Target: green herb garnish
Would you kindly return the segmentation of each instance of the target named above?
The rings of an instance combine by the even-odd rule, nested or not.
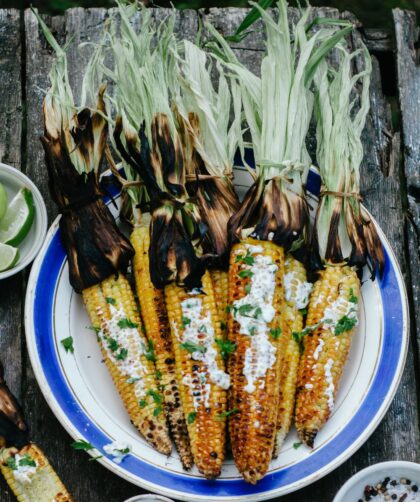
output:
[[[122,318],[124,319],[119,320],[117,324],[118,326],[119,327],[123,329],[126,328],[138,328],[138,323],[135,323],[131,321],[127,318]]]
[[[239,409],[235,408],[231,409],[233,410],[228,410],[224,412],[219,413],[217,417],[215,418],[218,420],[222,420],[231,416],[239,412]]]
[[[154,402],[157,404],[162,404],[162,396],[157,392],[152,389],[151,389],[147,391],[146,395],[152,397]]]
[[[73,339],[71,336],[61,340],[61,344],[62,344],[67,354],[69,351],[70,353],[74,353]]]
[[[357,323],[357,319],[352,317],[352,318],[349,317],[345,315],[336,323],[334,334],[338,335],[351,330],[356,324]]]
[[[11,469],[13,470],[17,470],[18,466],[17,467],[16,459],[13,457],[9,457],[6,462],[7,466]]]
[[[81,450],[88,451],[94,448],[92,444],[84,440],[79,440],[72,443],[71,442],[71,447],[76,450]]]
[[[124,348],[122,348],[116,356],[116,359],[119,360],[125,360],[128,354],[128,350]]]
[[[139,404],[141,408],[145,408],[147,404],[147,401],[145,399],[141,399],[139,402]]]
[[[36,462],[29,454],[25,454],[19,461],[19,466],[24,466],[35,467],[37,466]]]
[[[187,420],[188,424],[192,424],[195,420],[197,415],[197,412],[190,412],[188,415],[188,416]]]
[[[349,295],[349,302],[356,304],[358,303],[358,297],[355,295],[354,294],[353,288],[350,288]]]
[[[236,350],[236,344],[233,342],[219,338],[214,340],[218,346],[219,346],[221,355],[225,359],[233,352]]]
[[[297,443],[293,443],[293,447],[296,451],[302,444],[302,442],[295,442]]]
[[[275,339],[278,339],[280,336],[282,332],[281,328],[278,327],[270,329],[270,336]]]
[[[110,304],[114,306],[116,305],[116,300],[114,298],[110,297],[106,297],[105,299],[107,304]]]
[[[127,379],[126,382],[126,383],[131,384],[136,382],[140,380],[139,379],[138,377],[131,377]]]
[[[144,350],[144,354],[147,360],[154,362],[156,361],[156,357],[154,352],[154,348],[152,340],[150,340],[149,339],[147,348],[143,345]]]
[[[198,352],[205,353],[207,349],[206,348],[205,346],[199,345],[192,342],[185,342],[180,344],[181,348],[185,349],[186,350],[191,353],[196,352]]]
[[[108,348],[113,352],[114,352],[119,349],[119,345],[117,341],[114,338],[108,337],[107,336],[106,341],[108,345]]]
[[[183,329],[189,325],[190,325],[191,321],[191,319],[187,317],[183,316],[182,317],[181,319],[182,323],[182,327]]]
[[[244,269],[239,272],[238,275],[241,278],[251,278],[253,276],[253,272],[252,271],[248,269]]]
[[[158,406],[154,409],[153,414],[153,416],[156,417],[163,411],[163,407],[162,406]]]

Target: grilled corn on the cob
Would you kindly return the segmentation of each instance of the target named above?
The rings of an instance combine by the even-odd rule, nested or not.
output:
[[[187,469],[192,468],[193,460],[190,447],[187,426],[183,411],[175,366],[175,360],[166,308],[164,291],[156,289],[151,282],[149,267],[149,258],[150,236],[148,226],[139,226],[134,228],[130,238],[135,254],[133,261],[133,269],[142,317],[145,327],[148,340],[154,351],[157,379],[162,390],[169,426],[183,466]]]
[[[230,435],[233,455],[238,469],[248,482],[255,483],[265,475],[272,456],[276,427],[282,354],[282,346],[284,339],[282,328],[284,257],[283,249],[270,242],[249,239],[232,247],[229,274],[229,299],[230,313],[228,323],[228,339],[236,345],[236,350],[230,355],[228,366],[232,384],[229,395],[229,407],[238,411],[230,419]]]
[[[173,283],[165,287],[166,302],[176,362],[176,367],[185,417],[187,423],[191,447],[195,463],[202,474],[208,478],[215,478],[220,474],[225,452],[225,422],[227,395],[226,390],[229,385],[229,377],[224,371],[224,363],[216,341],[222,337],[218,318],[215,298],[210,275],[207,271],[202,278],[202,292],[195,290],[189,292]]]
[[[72,502],[73,499],[63,484],[43,453],[36,444],[29,444],[21,449],[11,448],[0,449],[0,469],[8,484],[17,498],[18,502],[50,502],[53,500],[57,502]]]
[[[285,302],[283,314],[283,335],[285,339],[285,347],[283,355],[280,382],[280,392],[277,422],[277,431],[274,452],[274,456],[277,457],[280,451],[286,436],[289,432],[294,411],[297,375],[300,356],[300,346],[299,342],[296,338],[296,333],[300,333],[303,328],[303,314],[302,310],[307,306],[312,285],[306,281],[307,277],[304,265],[290,255],[287,255],[285,262],[284,272]]]
[[[311,447],[318,432],[330,416],[333,406],[342,372],[349,353],[352,338],[358,319],[357,313],[360,294],[360,283],[356,273],[351,267],[344,265],[330,265],[326,266],[325,270],[320,271],[320,276],[314,285],[309,304],[306,326],[306,333],[303,337],[304,352],[299,364],[298,379],[298,390],[295,414],[295,422],[299,437],[306,444]]]
[[[142,327],[131,286],[122,274],[105,279],[101,284],[83,290],[83,298],[93,326],[97,332],[104,358],[116,386],[120,394],[132,422],[148,442],[160,452],[169,455],[172,446],[168,433],[165,414],[163,410],[163,399],[156,383],[153,351],[142,333]]]
[[[227,271],[216,269],[210,271],[214,291],[216,300],[216,305],[218,312],[219,320],[221,324],[222,335],[225,336],[227,328],[227,314],[228,296],[229,278],[229,274]]]

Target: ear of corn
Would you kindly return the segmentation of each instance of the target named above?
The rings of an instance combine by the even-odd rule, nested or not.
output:
[[[286,257],[284,270],[285,274],[285,302],[283,314],[283,335],[285,339],[285,346],[282,363],[280,383],[280,391],[277,422],[277,431],[274,451],[273,456],[277,457],[290,428],[294,410],[297,375],[300,356],[300,345],[294,334],[302,332],[303,326],[303,315],[302,311],[307,305],[311,289],[311,285],[306,282],[307,277],[304,265],[293,257],[291,254]]]
[[[231,379],[231,387],[229,395],[229,408],[238,412],[231,416],[229,421],[232,450],[236,465],[247,482],[255,483],[264,476],[268,468],[272,455],[275,436],[280,384],[280,372],[282,355],[284,348],[285,338],[282,333],[283,326],[282,313],[284,300],[283,296],[284,250],[271,242],[248,239],[247,241],[236,245],[232,248],[229,273],[229,299],[230,313],[228,323],[228,339],[236,345],[236,350],[230,355],[228,366]],[[236,314],[242,309],[244,316],[254,316],[255,311],[245,304],[241,306],[238,302],[245,298],[261,281],[257,275],[253,275],[253,263],[259,262],[258,254],[263,257],[263,268],[270,269],[272,276],[272,305],[274,316],[264,327],[266,341],[256,332],[250,336],[242,333],[242,329]],[[258,378],[258,368],[261,363],[266,365],[265,372]],[[264,363],[268,351],[274,356],[270,364]],[[251,377],[255,377],[253,385],[249,382]],[[257,284],[251,286],[253,278]]]
[[[169,454],[172,447],[167,428],[165,413],[163,413],[163,399],[156,382],[152,353],[142,332],[142,328],[133,293],[127,279],[121,274],[107,279],[100,284],[84,290],[83,298],[93,326],[97,330],[104,358],[116,386],[130,417],[131,421],[149,443],[161,453]]]
[[[156,289],[152,284],[149,271],[149,254],[150,241],[149,228],[145,226],[135,227],[130,237],[135,253],[133,261],[133,269],[140,306],[142,318],[144,322],[147,337],[153,348],[158,382],[162,389],[166,412],[170,429],[183,466],[187,469],[192,468],[193,460],[190,447],[187,426],[182,407],[175,365],[175,361],[168,318],[166,310],[164,291]]]
[[[0,451],[0,469],[8,484],[19,502],[50,502],[53,500],[57,502],[72,502],[73,499],[63,484],[43,453],[36,444],[30,444],[21,449],[11,448]],[[19,462],[23,460],[23,464],[19,467]]]
[[[210,271],[216,302],[219,320],[221,325],[222,335],[225,336],[227,335],[227,315],[228,295],[229,275],[227,271],[216,269]]]
[[[220,474],[225,452],[225,419],[227,395],[226,389],[229,384],[229,377],[224,371],[224,363],[215,340],[221,338],[220,324],[218,320],[216,305],[210,274],[206,272],[203,277],[202,292],[194,290],[190,293],[173,283],[164,288],[175,356],[177,373],[184,413],[187,424],[194,461],[201,473],[210,480]],[[194,304],[196,309],[195,313],[190,309]]]
[[[308,333],[303,337],[304,351],[299,365],[298,378],[298,390],[295,414],[295,423],[300,439],[312,448],[316,436],[331,414],[340,380],[348,355],[357,320],[358,299],[360,298],[360,283],[355,271],[348,266],[340,265],[327,265],[316,282],[310,300],[305,331]]]

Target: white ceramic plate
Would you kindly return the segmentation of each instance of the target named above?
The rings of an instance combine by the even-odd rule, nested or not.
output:
[[[247,484],[240,477],[231,458],[227,458],[220,478],[214,481],[205,480],[196,469],[184,473],[175,450],[168,458],[154,451],[138,434],[125,412],[102,358],[95,334],[87,328],[90,323],[80,296],[74,293],[69,285],[67,260],[60,239],[57,219],[49,230],[44,246],[32,269],[27,292],[25,318],[28,349],[38,382],[51,408],[68,432],[76,439],[83,438],[93,444],[103,457],[99,461],[118,475],[146,489],[181,500],[258,501],[292,492],[320,478],[338,466],[362,445],[380,422],[394,395],[404,366],[408,339],[406,293],[397,262],[383,233],[379,231],[386,253],[386,266],[382,280],[370,281],[365,272],[360,309],[360,321],[331,418],[316,438],[316,447],[312,451],[303,446],[295,450],[292,444],[298,441],[295,430],[289,434],[279,458],[273,461],[265,478],[255,486]],[[104,452],[103,447],[114,440],[122,440],[132,445],[133,452],[118,465]],[[238,169],[235,182],[239,192],[243,192],[249,181],[244,170]],[[313,195],[319,192],[319,176],[312,170],[308,180],[308,189]],[[74,338],[75,355],[65,352],[59,341],[69,336]],[[313,206],[317,199],[312,196]],[[110,210],[117,213],[111,205]]]
[[[13,167],[0,163],[0,181],[5,187],[10,202],[19,190],[24,187],[28,188],[32,192],[35,210],[35,214],[34,221],[28,234],[19,246],[20,258],[16,266],[6,271],[0,272],[0,280],[11,276],[21,271],[32,262],[37,255],[44,241],[48,224],[47,213],[44,201],[38,189],[32,181],[25,175]]]

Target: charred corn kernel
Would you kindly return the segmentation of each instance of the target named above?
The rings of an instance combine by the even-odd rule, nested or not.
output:
[[[360,296],[360,283],[355,271],[344,265],[339,266],[327,265],[326,269],[320,272],[320,276],[314,285],[310,300],[305,330],[307,334],[303,337],[304,351],[299,365],[298,376],[298,390],[295,414],[295,423],[299,436],[304,443],[311,447],[318,432],[330,416],[333,406],[343,369],[347,359],[357,320],[358,303]]]
[[[194,461],[201,473],[209,479],[217,477],[220,473],[225,454],[225,418],[227,395],[226,389],[229,385],[229,377],[224,370],[224,362],[221,356],[219,347],[215,340],[221,339],[220,324],[218,320],[216,303],[210,275],[207,271],[202,279],[202,293],[195,291],[189,292],[173,283],[165,288],[166,301],[171,330],[177,373],[184,413],[187,424]]]
[[[283,327],[282,314],[284,299],[283,285],[284,267],[284,250],[270,242],[247,240],[234,246],[231,252],[229,275],[229,298],[228,339],[236,345],[236,351],[230,355],[228,365],[231,382],[228,404],[230,409],[236,409],[237,413],[231,416],[229,423],[231,444],[235,463],[246,481],[255,483],[265,475],[272,456],[276,427],[280,382],[280,371],[285,338],[282,334]]]
[[[221,270],[210,270],[211,277],[216,300],[216,304],[221,325],[222,333],[225,337],[227,330],[227,309],[226,309],[228,302],[228,293],[229,275],[227,271]]]
[[[153,361],[153,352],[142,332],[142,327],[134,296],[130,286],[126,278],[121,273],[118,277],[112,276],[101,283],[83,291],[83,298],[93,326],[97,332],[104,358],[118,391],[129,414],[131,421],[149,443],[161,453],[169,454],[171,450],[171,443],[167,429],[165,413],[163,413],[163,398],[158,388],[158,384],[155,377],[156,372]]]
[[[142,226],[134,229],[130,237],[135,253],[133,260],[133,268],[140,308],[148,340],[153,346],[158,384],[161,386],[169,427],[184,468],[189,469],[194,465],[189,441],[187,426],[183,411],[175,366],[175,359],[165,301],[164,291],[156,289],[151,282],[149,267],[149,254],[150,238],[148,226]]]
[[[34,444],[30,444],[19,450],[15,448],[3,449],[0,453],[0,469],[9,486],[19,502],[50,502],[53,500],[57,502],[72,502],[73,499],[50,464],[42,451]]]
[[[285,438],[289,432],[294,411],[297,377],[300,355],[300,345],[293,335],[293,333],[300,333],[303,328],[303,315],[302,310],[307,306],[312,286],[307,280],[306,270],[302,263],[289,254],[285,261],[284,273],[285,295],[285,305],[283,313],[283,332],[285,344],[282,363],[280,383],[280,391],[277,424],[277,429],[274,453],[274,457],[278,456]]]

